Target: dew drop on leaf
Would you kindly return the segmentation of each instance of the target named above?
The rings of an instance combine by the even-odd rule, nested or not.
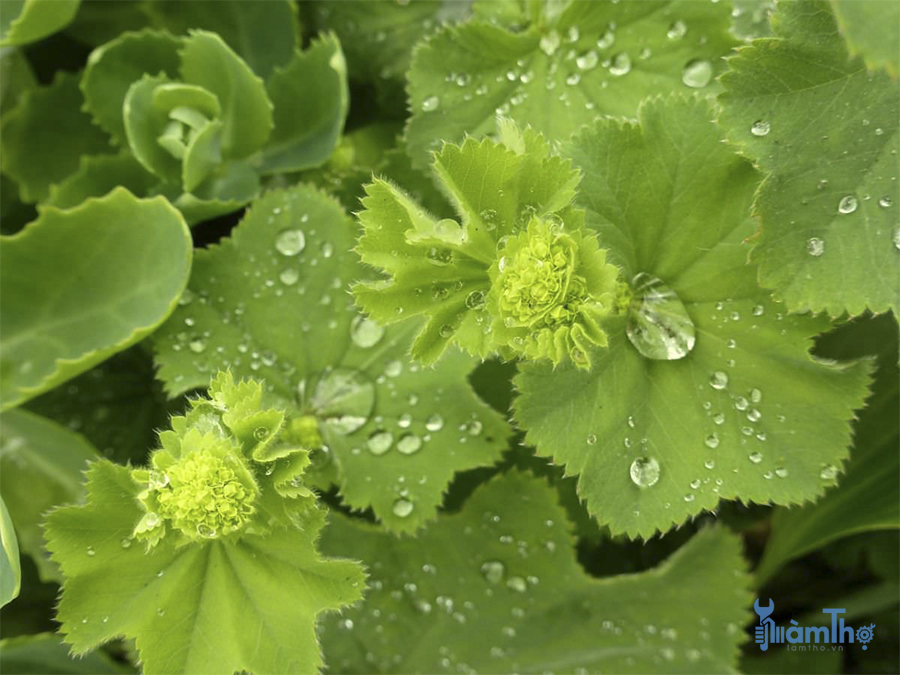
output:
[[[432,95],[423,100],[422,107],[423,112],[431,112],[435,110],[439,107],[440,102],[439,97]]]
[[[849,214],[855,212],[858,206],[858,201],[856,197],[852,195],[846,195],[839,201],[838,208],[839,213],[844,214]]]
[[[364,425],[368,420],[374,407],[375,397],[374,384],[363,374],[353,369],[335,369],[325,373],[318,382],[310,404],[317,418],[321,420],[325,426],[342,435],[350,434]]]
[[[630,72],[632,65],[631,60],[627,53],[622,52],[613,57],[609,70],[612,75],[619,76],[624,76]]]
[[[892,201],[891,197],[887,196],[883,196],[885,197],[880,198],[878,202],[879,206],[883,208],[887,208],[891,206],[893,202]]]
[[[713,449],[717,448],[719,444],[719,438],[717,434],[714,433],[707,436],[705,440],[705,445],[710,448]]]
[[[444,424],[444,420],[440,414],[434,414],[429,417],[426,422],[426,429],[430,432],[438,432],[443,428]]]
[[[692,88],[702,88],[707,86],[712,79],[713,69],[712,63],[708,60],[704,59],[695,59],[688,62],[685,66],[682,75],[682,80],[685,85]]]
[[[780,467],[775,469],[775,475],[780,478],[786,478],[789,474],[788,470],[784,467]]]
[[[553,30],[541,37],[539,45],[541,50],[548,56],[552,56],[556,51],[560,45],[561,41],[560,37],[557,31]]]
[[[761,453],[754,451],[748,455],[748,459],[754,464],[758,464],[762,461],[763,457]]]
[[[299,273],[296,269],[290,268],[282,271],[279,275],[279,279],[283,284],[287,286],[291,286],[295,284],[299,279]]]
[[[817,257],[823,255],[825,248],[825,244],[823,240],[819,238],[814,237],[807,240],[807,250],[810,256]]]
[[[393,435],[390,431],[384,430],[375,430],[368,438],[366,442],[368,450],[374,455],[379,456],[388,452],[393,444]]]
[[[392,510],[395,516],[402,518],[408,517],[414,511],[414,506],[412,502],[402,498],[395,501],[393,505]]]
[[[397,449],[401,454],[408,455],[414,454],[420,450],[423,443],[421,438],[415,434],[405,434],[399,438],[397,445]]]
[[[751,127],[751,134],[758,137],[763,137],[767,135],[770,131],[770,125],[768,121],[762,120],[757,120]]]
[[[521,593],[527,591],[527,584],[525,580],[521,577],[517,576],[512,576],[507,581],[507,587],[514,591]]]
[[[289,229],[281,232],[276,236],[275,246],[278,252],[285,256],[295,256],[302,252],[306,244],[304,231],[297,229]]]
[[[835,466],[830,464],[824,466],[821,470],[820,475],[820,479],[828,481],[834,481],[838,474],[838,468]]]
[[[687,31],[687,25],[681,20],[677,20],[671,24],[667,32],[667,37],[671,40],[677,40],[683,38]]]
[[[485,306],[485,295],[483,291],[477,290],[470,292],[466,299],[466,306],[470,309],[476,310]]]
[[[729,379],[727,374],[721,371],[716,371],[710,376],[709,383],[711,387],[717,390],[723,390],[727,386]]]
[[[684,358],[694,346],[696,338],[694,326],[684,306],[674,291],[658,278],[643,273],[636,275],[633,281],[634,297],[629,311],[626,332],[630,342],[644,357],[657,360],[672,360]]]
[[[383,337],[385,330],[381,325],[366,317],[360,315],[355,317],[351,323],[350,330],[351,341],[358,346],[364,348],[369,348],[377,344]]]
[[[597,64],[599,60],[597,53],[592,50],[590,50],[576,59],[576,66],[583,71],[588,71],[593,69]]]
[[[499,583],[503,580],[505,573],[505,565],[499,561],[494,560],[485,562],[481,567],[481,573],[485,580],[493,584]]]
[[[629,471],[630,477],[634,484],[641,488],[651,487],[658,482],[660,474],[660,466],[655,458],[641,457],[634,460],[631,465]]]

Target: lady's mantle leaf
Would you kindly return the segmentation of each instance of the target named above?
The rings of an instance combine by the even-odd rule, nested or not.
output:
[[[37,202],[46,199],[52,184],[58,182],[77,169],[81,156],[106,152],[111,149],[103,133],[92,124],[89,116],[81,110],[84,100],[78,88],[78,76],[60,71],[51,85],[27,91],[22,95],[17,106],[5,115],[0,130],[0,162],[3,172],[18,183],[22,202]]]
[[[353,553],[372,561],[371,587],[363,604],[327,621],[323,641],[327,661],[335,672],[590,672],[717,673],[734,671],[750,598],[738,539],[721,529],[705,529],[658,568],[643,573],[598,580],[587,576],[574,557],[566,512],[558,505],[556,493],[542,481],[517,472],[497,478],[476,490],[459,514],[444,516],[415,540],[396,538],[339,516],[323,534],[322,549],[339,554]]]
[[[897,273],[900,238],[898,226],[897,155],[900,144],[900,105],[895,84],[885,72],[868,73],[861,58],[850,59],[827,3],[807,1],[782,2],[773,17],[774,38],[758,40],[728,61],[732,69],[721,78],[726,91],[720,98],[723,108],[721,118],[730,138],[767,173],[754,206],[761,218],[762,228],[752,258],[759,263],[759,281],[784,299],[790,310],[860,314],[867,308],[877,312],[898,308],[900,277]]]
[[[839,358],[857,358],[874,352],[878,354],[878,368],[870,404],[861,413],[854,427],[854,446],[843,477],[835,466],[823,467],[822,478],[840,483],[815,504],[799,509],[777,509],[764,557],[756,571],[759,586],[771,577],[787,561],[819,548],[830,542],[856,533],[877,530],[895,530],[900,527],[900,454],[897,450],[900,439],[897,410],[900,406],[900,374],[898,370],[898,335],[896,319],[889,313],[873,319],[862,319],[845,325],[822,338],[819,350]]]
[[[794,504],[818,497],[830,483],[819,477],[824,466],[839,465],[846,456],[853,410],[861,407],[868,383],[867,364],[838,367],[817,362],[808,353],[810,338],[829,326],[824,320],[788,315],[755,284],[755,267],[746,264],[744,240],[754,229],[746,217],[757,180],[750,163],[733,154],[724,144],[711,121],[712,109],[705,101],[675,99],[650,101],[640,109],[641,126],[603,122],[577,136],[566,151],[585,174],[579,197],[600,237],[630,279],[640,273],[660,278],[677,295],[695,329],[696,343],[683,359],[670,361],[644,358],[626,338],[625,319],[608,321],[609,344],[591,372],[533,364],[523,365],[515,383],[520,393],[515,403],[515,416],[540,454],[551,455],[572,474],[579,474],[579,491],[592,515],[615,531],[648,537],[728,498],[765,503]]]
[[[0,496],[0,548],[3,548],[0,552],[0,606],[4,606],[19,595],[21,584],[21,573],[19,549],[14,528],[4,500]]]
[[[149,334],[172,312],[189,276],[192,253],[191,237],[182,216],[162,198],[139,200],[120,187],[101,199],[91,199],[74,209],[43,208],[38,218],[18,234],[0,238],[0,304],[2,315],[0,374],[2,408],[12,407],[77,375]]]
[[[336,481],[347,504],[355,508],[373,508],[377,517],[394,530],[413,531],[433,516],[451,479],[457,471],[490,464],[498,458],[509,432],[504,420],[475,397],[465,379],[473,364],[470,358],[458,353],[427,370],[408,365],[407,354],[417,325],[385,329],[357,314],[346,284],[368,275],[352,251],[356,228],[338,204],[313,188],[302,186],[289,191],[271,192],[256,202],[230,239],[197,254],[189,288],[172,318],[154,337],[161,377],[172,395],[205,385],[211,371],[228,366],[236,376],[265,378],[269,398],[299,424],[306,424],[308,448],[315,449],[312,468],[322,471],[320,482]]]
[[[412,115],[407,130],[409,152],[418,166],[426,166],[429,149],[436,149],[441,139],[457,143],[467,134],[477,136],[493,131],[495,115],[502,114],[555,138],[566,138],[588,120],[603,115],[634,116],[638,103],[648,95],[697,88],[712,88],[714,76],[724,68],[720,60],[738,43],[728,33],[730,19],[727,5],[686,1],[640,2],[602,2],[549,3],[537,22],[523,15],[520,21],[528,26],[519,33],[476,20],[457,27],[445,27],[415,51],[408,77]]]
[[[302,529],[290,528],[266,536],[248,535],[239,538],[176,546],[169,537],[149,551],[130,538],[142,514],[137,501],[138,488],[129,469],[101,459],[89,469],[87,506],[58,508],[47,520],[48,547],[67,578],[57,617],[75,653],[83,653],[118,636],[134,637],[146,673],[233,673],[240,670],[264,673],[313,672],[322,666],[315,630],[316,617],[325,610],[336,610],[359,599],[364,586],[363,575],[357,562],[320,558],[314,544],[325,517],[323,510],[311,510]]]
[[[43,580],[61,580],[58,569],[49,559],[43,548],[42,520],[45,513],[55,506],[76,502],[83,497],[83,472],[90,461],[98,458],[97,450],[80,435],[54,422],[24,410],[12,410],[0,415],[0,489],[17,528],[21,552],[31,555]]]
[[[885,68],[896,80],[900,65],[900,4],[875,0],[830,0],[840,30],[852,55],[862,55],[869,68]]]
[[[73,658],[58,634],[48,632],[36,634],[23,635],[0,640],[0,670],[6,673],[15,673],[25,675],[65,674],[70,675],[117,675],[134,672],[111,657],[107,652],[99,651],[81,658]]]

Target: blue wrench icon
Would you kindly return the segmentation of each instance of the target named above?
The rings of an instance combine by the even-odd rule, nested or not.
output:
[[[759,644],[762,651],[766,651],[769,645],[768,640],[768,623],[774,627],[774,621],[769,617],[774,610],[774,603],[770,597],[768,607],[760,607],[759,600],[757,597],[754,604],[754,609],[760,618],[760,626],[755,627],[755,642]]]

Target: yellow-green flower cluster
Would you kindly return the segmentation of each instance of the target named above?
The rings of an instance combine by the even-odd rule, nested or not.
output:
[[[615,308],[618,270],[606,262],[606,251],[600,248],[595,238],[578,228],[567,232],[562,222],[533,217],[524,232],[509,238],[499,250],[497,263],[491,270],[492,287],[488,303],[494,318],[492,326],[494,336],[512,355],[533,358],[550,358],[556,365],[568,355],[578,367],[590,367],[590,349],[607,344],[607,336],[600,326],[600,320]]]

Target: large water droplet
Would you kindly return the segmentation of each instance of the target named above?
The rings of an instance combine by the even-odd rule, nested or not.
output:
[[[385,330],[382,326],[366,317],[360,315],[355,317],[351,323],[350,331],[351,340],[358,346],[364,348],[368,348],[373,346],[381,340],[384,334]]]
[[[302,252],[306,244],[304,231],[297,229],[290,229],[282,231],[276,238],[275,245],[279,253],[286,256],[294,256]]]
[[[839,200],[838,209],[839,213],[844,214],[849,214],[855,212],[858,206],[858,201],[854,195],[846,195]]]
[[[583,71],[587,71],[593,69],[597,64],[599,59],[597,54],[595,51],[591,50],[576,59],[576,64],[579,69]]]
[[[634,460],[631,465],[629,471],[631,479],[638,487],[645,488],[653,486],[658,482],[660,474],[660,468],[658,462],[653,458],[641,457]]]
[[[671,24],[667,32],[667,37],[672,40],[683,38],[687,31],[687,25],[681,20],[677,20]]]
[[[415,434],[405,434],[397,441],[397,449],[401,454],[408,455],[414,454],[420,450],[423,443],[421,438]]]
[[[552,31],[541,37],[539,45],[541,50],[548,56],[552,56],[556,51],[560,45],[561,41],[559,34],[554,29]]]
[[[432,414],[426,421],[426,429],[431,432],[437,432],[441,430],[444,426],[444,422],[443,417],[439,414]]]
[[[390,449],[393,444],[393,435],[390,431],[382,430],[377,430],[370,435],[366,442],[367,447],[372,454],[378,456],[385,454]]]
[[[629,312],[626,330],[630,342],[645,357],[658,360],[672,360],[684,358],[694,346],[696,337],[694,326],[684,306],[674,291],[656,277],[643,273],[636,275],[633,281],[634,297]]]
[[[409,516],[414,511],[414,506],[412,502],[402,498],[395,501],[392,508],[394,515],[398,517],[405,518]]]
[[[708,60],[704,59],[695,59],[690,61],[685,65],[682,76],[682,80],[685,85],[694,88],[702,88],[707,86],[712,79],[713,69],[712,63]]]
[[[764,120],[757,120],[751,127],[751,134],[758,137],[763,137],[767,135],[770,131],[771,127],[769,122]]]
[[[364,425],[369,418],[374,407],[375,396],[374,385],[363,373],[349,369],[336,369],[325,373],[319,381],[310,403],[317,416],[325,426],[342,435],[350,434]]]
[[[728,378],[727,374],[721,371],[716,371],[710,376],[709,383],[711,387],[717,390],[724,390],[728,383]]]
[[[610,73],[616,76],[623,76],[630,72],[632,66],[630,57],[624,52],[613,57],[609,70]]]

